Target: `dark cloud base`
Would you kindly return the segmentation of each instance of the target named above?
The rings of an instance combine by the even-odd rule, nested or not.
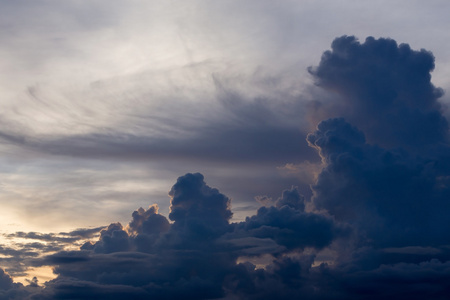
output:
[[[273,205],[260,207],[256,214],[239,223],[229,223],[232,215],[230,198],[205,183],[203,175],[198,173],[181,176],[170,191],[171,211],[168,218],[159,214],[157,205],[135,211],[129,224],[113,223],[101,231],[98,241],[85,243],[79,251],[64,251],[31,260],[33,266],[52,266],[58,277],[41,287],[34,281],[28,287],[14,283],[5,271],[0,273],[0,299],[275,299],[450,299],[450,228],[448,224],[450,209],[450,168],[448,136],[448,124],[438,100],[444,92],[432,85],[430,73],[434,67],[434,56],[425,50],[415,51],[405,44],[398,45],[394,40],[367,38],[363,44],[353,37],[344,36],[335,40],[330,51],[324,53],[319,65],[309,70],[319,86],[335,94],[334,102],[317,100],[312,107],[329,118],[319,123],[316,130],[307,136],[307,143],[318,152],[324,166],[311,188],[312,196],[306,200],[295,187],[285,191]],[[99,229],[62,234],[65,241],[95,234]],[[55,236],[27,233],[16,233],[24,237],[55,240]],[[249,263],[259,259],[261,264]]]

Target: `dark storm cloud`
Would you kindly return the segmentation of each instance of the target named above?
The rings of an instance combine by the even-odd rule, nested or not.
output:
[[[31,285],[25,287],[19,283],[14,283],[12,279],[4,270],[0,268],[0,300],[8,300],[23,299],[27,299],[29,295],[34,293],[38,289]]]
[[[13,282],[9,275],[4,272],[4,270],[0,269],[0,289],[2,290],[6,290],[12,287],[13,286]]]
[[[324,53],[319,65],[308,70],[314,76],[318,85],[336,94],[335,100],[330,103],[322,103],[318,101],[314,106],[321,111],[321,115],[344,117],[350,122],[363,130],[371,142],[390,147],[402,146],[411,149],[420,148],[447,140],[448,136],[448,122],[442,114],[442,106],[437,100],[443,95],[443,91],[432,84],[430,72],[434,69],[434,56],[426,50],[414,51],[406,44],[398,44],[392,39],[376,39],[369,37],[362,44],[354,36],[344,36],[334,40],[332,44],[332,50]]]
[[[179,236],[177,238],[192,242],[205,239],[215,238],[225,233],[228,229],[230,220],[232,216],[230,199],[217,190],[206,185],[202,174],[197,173],[195,174],[187,174],[183,177],[180,177],[169,193],[172,198],[171,205],[171,210],[169,217],[174,223],[172,226],[174,230]]]
[[[170,227],[168,220],[163,216],[158,214],[158,207],[155,205],[151,205],[147,210],[140,208],[132,213],[132,220],[128,226],[128,231],[134,234],[144,233],[145,234],[156,234],[162,232],[166,232]]]
[[[329,245],[336,237],[345,234],[345,229],[340,229],[331,218],[315,213],[308,213],[304,211],[305,206],[303,197],[295,187],[290,190],[285,190],[280,198],[276,201],[274,206],[258,208],[256,215],[246,218],[245,222],[236,224],[235,231],[229,236],[247,237],[263,239],[269,239],[275,241],[277,245],[283,246],[286,250],[303,249],[306,247],[313,247],[319,249]]]
[[[318,67],[310,69],[320,85],[338,92],[337,105],[347,109],[347,113],[342,113],[350,122],[357,125],[363,132],[342,119],[330,119],[319,123],[317,131],[307,136],[308,142],[318,150],[326,166],[313,187],[315,206],[321,209],[325,209],[338,219],[353,223],[377,245],[396,246],[422,246],[431,244],[448,243],[450,233],[446,225],[445,215],[450,209],[448,199],[450,188],[446,180],[450,172],[446,155],[441,154],[448,151],[448,127],[438,99],[444,92],[432,85],[430,72],[434,69],[434,56],[425,50],[415,51],[405,44],[398,45],[394,40],[368,38],[362,45],[353,37],[344,36],[335,40],[332,45],[332,51],[325,52]],[[393,146],[396,148],[383,148],[373,143],[383,146]],[[369,144],[365,138],[367,133]]]
[[[174,222],[170,224],[165,217],[158,214],[157,207],[153,205],[146,210],[141,208],[132,214],[132,220],[125,229],[120,223],[114,223],[102,230],[99,240],[94,244],[88,243],[83,246],[81,251],[60,252],[34,261],[35,266],[49,265],[56,266],[55,271],[59,277],[47,284],[43,292],[35,295],[36,299],[49,299],[80,298],[95,294],[95,299],[115,299],[117,295],[133,297],[133,299],[172,299],[182,297],[186,299],[213,299],[235,294],[233,286],[242,272],[248,272],[247,276],[257,278],[258,274],[253,272],[263,272],[264,276],[275,276],[289,283],[299,281],[287,277],[302,268],[306,274],[314,254],[301,255],[303,248],[319,249],[329,245],[333,239],[341,234],[341,230],[329,217],[304,211],[304,197],[295,189],[285,191],[275,205],[240,223],[228,223],[232,215],[230,199],[217,190],[206,185],[203,175],[196,173],[180,177],[170,191],[171,198],[171,211],[169,218]],[[251,264],[236,264],[240,256],[259,256],[264,255],[273,255],[275,262],[271,265],[269,275],[262,270],[257,271]],[[298,257],[294,258],[281,257],[282,253],[297,253]],[[293,262],[293,267],[288,265]]]
[[[449,240],[450,233],[446,225],[446,215],[442,213],[450,210],[449,198],[450,186],[439,184],[441,174],[435,167],[440,161],[433,157],[416,157],[403,150],[388,150],[365,143],[364,133],[341,119],[330,119],[319,124],[318,130],[308,136],[308,141],[318,149],[326,165],[313,188],[314,202],[317,208],[326,210],[338,220],[357,224],[358,229],[362,231],[377,245],[398,246],[412,245],[419,246],[434,244]]]
[[[450,237],[448,222],[450,186],[447,179],[450,174],[448,162],[448,126],[438,99],[444,93],[430,83],[434,62],[432,54],[424,50],[414,51],[406,44],[398,45],[394,40],[367,38],[363,45],[353,37],[344,36],[335,40],[332,45],[332,51],[325,52],[318,67],[310,70],[322,87],[338,92],[334,103],[324,103],[325,109],[335,108],[335,112],[347,118],[335,118],[322,121],[315,132],[308,135],[307,140],[320,154],[324,167],[312,189],[313,193],[312,202],[316,208],[325,210],[338,221],[347,223],[353,227],[356,233],[353,237],[351,250],[340,247],[335,267],[325,267],[318,270],[323,281],[324,269],[336,279],[328,282],[339,298],[351,299],[355,298],[374,299],[385,298],[410,299],[444,299],[448,293],[446,282],[449,275],[448,263],[450,259],[448,252]]]
[[[433,57],[427,50],[415,51],[392,40],[368,38],[363,45],[352,37],[345,36],[334,40],[331,51],[325,52],[318,67],[310,69],[322,87],[338,92],[333,104],[323,103],[324,113],[342,114],[345,118],[333,118],[322,121],[306,140],[322,160],[322,168],[312,188],[312,198],[304,198],[296,188],[286,189],[271,207],[268,200],[254,215],[239,223],[231,223],[231,199],[217,190],[207,185],[201,173],[187,174],[179,178],[170,191],[171,209],[168,219],[158,213],[157,206],[135,210],[127,227],[115,222],[102,230],[98,241],[85,243],[79,251],[63,251],[32,260],[34,266],[52,265],[58,277],[50,282],[41,290],[30,293],[31,299],[124,299],[335,299],[447,299],[449,294],[448,281],[450,277],[450,232],[447,218],[450,212],[450,166],[448,162],[447,125],[438,100],[442,92],[430,83],[430,73],[434,66]],[[6,288],[13,290],[6,277]]]

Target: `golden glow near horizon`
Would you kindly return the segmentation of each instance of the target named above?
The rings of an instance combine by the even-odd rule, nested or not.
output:
[[[82,238],[78,239],[74,242],[70,241],[65,242],[61,239],[67,238],[68,240],[71,236],[58,233],[39,233],[31,231],[29,232],[5,230],[0,230],[0,244],[5,252],[5,254],[0,254],[0,267],[4,269],[11,277],[16,282],[22,283],[24,285],[29,285],[35,276],[39,285],[43,285],[44,283],[57,277],[53,272],[53,268],[49,266],[34,267],[30,267],[29,262],[33,260],[38,259],[46,255],[50,255],[62,250],[69,251],[77,251],[85,242],[90,241],[94,242],[98,240],[99,232],[90,238]],[[36,233],[38,238],[22,237],[16,233],[28,234],[26,233]],[[54,251],[42,250],[41,248],[47,247],[51,248],[53,246],[61,246]],[[17,269],[23,266],[23,271],[19,272],[13,272],[11,268]],[[7,262],[15,257],[13,256],[22,256],[22,259],[16,259],[10,262]],[[10,224],[10,228],[18,229],[18,225]]]

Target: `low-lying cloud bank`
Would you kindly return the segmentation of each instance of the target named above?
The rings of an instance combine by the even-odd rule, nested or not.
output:
[[[322,168],[312,189],[313,196],[306,200],[295,187],[287,190],[270,206],[262,206],[254,215],[239,223],[231,223],[231,200],[218,190],[207,185],[202,174],[187,174],[179,178],[171,190],[171,211],[168,218],[159,214],[157,205],[135,211],[127,226],[115,222],[102,231],[98,241],[85,243],[79,251],[62,251],[32,261],[34,266],[52,266],[58,277],[41,287],[32,284],[27,287],[14,283],[4,271],[0,275],[0,299],[147,299],[394,299],[446,299],[450,293],[450,229],[447,222],[450,209],[450,168],[448,136],[448,124],[439,101],[444,92],[432,85],[430,72],[434,69],[434,56],[425,50],[415,51],[405,44],[399,45],[394,40],[367,38],[363,44],[353,37],[344,36],[335,40],[330,51],[325,52],[319,65],[309,70],[319,86],[336,94],[333,100],[311,102],[311,113],[325,118],[307,138],[309,145],[316,149],[322,160]]]

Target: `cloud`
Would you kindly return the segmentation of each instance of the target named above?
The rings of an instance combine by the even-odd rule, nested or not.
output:
[[[447,288],[443,283],[449,275],[447,266],[449,259],[447,249],[450,236],[445,224],[446,216],[450,209],[448,201],[449,186],[441,182],[450,172],[444,152],[448,151],[448,126],[438,99],[443,92],[430,83],[430,73],[434,67],[434,56],[425,50],[415,51],[405,44],[398,45],[394,40],[367,38],[364,44],[359,43],[356,38],[345,36],[334,40],[331,51],[325,52],[318,67],[309,69],[320,86],[336,92],[335,103],[324,103],[325,109],[336,108],[333,113],[346,118],[332,118],[320,122],[315,131],[307,136],[308,143],[319,152],[324,166],[312,188],[313,193],[312,202],[317,209],[325,210],[338,221],[351,225],[355,231],[350,248],[334,245],[338,255],[333,266],[325,266],[316,270],[325,283],[324,270],[340,279],[329,283],[340,298],[350,297],[373,299],[388,297],[419,299],[426,297],[438,299],[447,293]]]
[[[231,208],[231,202],[229,198],[219,192],[217,189],[211,188],[205,184],[203,175],[199,173],[194,174],[188,174],[179,178],[168,194],[172,197],[171,204],[171,211],[168,217],[174,221],[173,228],[179,234],[181,239],[186,239],[192,241],[213,238],[221,235],[226,232],[232,215]]]
[[[68,236],[84,238],[91,238],[97,235],[104,227],[97,227],[95,228],[81,228],[71,231],[67,233],[63,232],[60,233],[60,235],[64,235]]]
[[[35,155],[49,154],[83,158],[117,159],[135,161],[173,160],[224,163],[228,162],[281,164],[297,160],[300,152],[307,159],[313,160],[315,155],[303,140],[298,138],[299,132],[304,131],[304,122],[300,122],[296,112],[301,112],[303,103],[300,93],[289,75],[280,74],[277,82],[269,88],[264,84],[270,79],[265,73],[236,75],[230,74],[216,74],[211,78],[211,70],[207,67],[189,70],[183,77],[192,76],[197,73],[208,73],[201,81],[211,89],[206,96],[199,90],[195,90],[193,97],[208,100],[207,104],[192,100],[181,99],[177,91],[188,87],[177,87],[169,77],[165,79],[169,85],[162,95],[152,95],[152,101],[148,101],[147,90],[140,91],[139,98],[143,98],[147,101],[138,101],[134,98],[121,99],[135,104],[130,106],[136,109],[125,112],[113,108],[102,116],[85,117],[85,112],[93,103],[74,103],[67,99],[61,100],[74,107],[63,111],[52,103],[56,97],[43,94],[39,97],[51,115],[59,116],[71,111],[71,115],[63,119],[67,124],[56,129],[69,128],[60,132],[55,131],[55,124],[49,124],[49,128],[38,131],[38,124],[31,129],[29,121],[20,123],[14,113],[1,119],[4,125],[0,131],[0,138],[9,144],[25,149],[36,151]],[[135,86],[127,87],[116,93],[136,93]],[[138,78],[146,84],[154,80],[157,74],[144,79]],[[107,104],[98,100],[99,112]],[[72,129],[78,124],[86,124],[86,128]],[[247,83],[246,90],[242,91],[240,86],[243,82]],[[117,83],[113,81],[104,83],[108,87]],[[121,101],[115,100],[116,106],[120,106]],[[103,123],[103,117],[112,124]],[[94,96],[77,95],[82,98]],[[167,102],[164,98],[171,98],[171,102]],[[150,84],[149,89],[157,88]],[[93,88],[92,95],[97,92]]]
[[[426,245],[440,243],[450,237],[445,227],[445,215],[441,212],[449,210],[448,197],[450,191],[448,186],[438,184],[442,170],[436,167],[440,161],[439,157],[416,157],[401,149],[388,150],[366,143],[363,133],[342,119],[330,119],[320,123],[317,130],[308,136],[309,143],[318,149],[326,166],[319,175],[317,181],[312,187],[314,195],[313,200],[316,207],[327,211],[338,220],[354,224],[373,244],[391,246]]]
[[[8,234],[7,237],[12,238],[17,238],[32,239],[46,241],[56,241],[66,243],[72,243],[80,239],[78,238],[80,237],[62,237],[52,233],[44,234],[45,233],[31,232],[15,232],[17,233]]]
[[[36,258],[53,253],[65,250],[67,248],[75,249],[80,247],[87,239],[98,238],[99,231],[105,227],[99,227],[87,229],[81,228],[70,232],[52,233],[24,232],[19,232],[3,235],[8,241],[8,247],[4,246],[0,246],[1,262],[4,269],[12,276],[16,277],[20,276],[25,277],[29,270],[31,261]]]
[[[344,286],[345,283],[346,288],[341,290],[342,294],[352,295],[356,298],[363,297],[366,299],[378,299],[382,297],[394,297],[398,299],[422,299],[425,297],[432,299],[444,299],[449,291],[448,285],[445,283],[448,279],[450,275],[449,262],[442,262],[435,259],[415,264],[405,263],[400,263],[380,266],[371,270],[360,270],[356,272],[344,272],[332,274],[338,278],[334,284]]]
[[[39,289],[39,288],[30,285],[25,287],[19,283],[14,283],[11,277],[4,270],[0,268],[0,300],[4,300],[25,299],[29,295]]]
[[[337,92],[336,99],[337,112],[347,118],[333,118],[321,122],[315,131],[307,136],[308,143],[318,151],[325,166],[312,188],[314,194],[313,201],[316,207],[327,211],[338,220],[354,224],[371,245],[395,247],[438,245],[449,238],[449,232],[445,230],[444,211],[449,211],[448,196],[450,191],[448,185],[439,183],[449,174],[446,155],[441,154],[448,151],[448,127],[438,99],[443,92],[432,84],[430,73],[434,67],[434,57],[430,52],[423,50],[415,51],[405,44],[398,45],[391,39],[375,39],[370,37],[362,44],[354,37],[344,36],[334,40],[331,51],[325,51],[318,67],[309,69],[320,86]]]
[[[300,195],[296,187],[291,189],[283,191],[282,196],[276,201],[274,206],[258,208],[256,215],[249,217],[243,222],[236,224],[235,231],[228,237],[233,238],[234,236],[243,237],[249,237],[263,239],[271,239],[277,244],[286,248],[287,252],[291,250],[298,250],[310,247],[320,249],[328,245],[337,237],[345,234],[345,229],[338,226],[333,219],[323,215],[305,212],[304,196]]]
[[[324,104],[323,108],[329,116],[345,117],[348,121],[362,129],[372,143],[376,143],[382,146],[393,147],[401,146],[410,149],[422,148],[443,141],[447,141],[448,135],[448,122],[442,114],[442,107],[438,100],[443,94],[443,90],[434,86],[431,82],[431,72],[435,67],[432,53],[423,49],[419,51],[412,50],[408,44],[398,44],[391,39],[368,37],[362,44],[354,36],[344,36],[334,40],[332,44],[332,50],[324,53],[318,66],[309,68],[309,72],[313,75],[318,85],[337,94],[334,102]]]
[[[114,223],[102,230],[99,240],[93,244],[89,242],[82,246],[80,251],[63,251],[34,260],[34,266],[53,265],[57,278],[46,284],[46,288],[39,294],[46,299],[56,299],[67,297],[79,298],[87,294],[94,295],[99,299],[108,299],[114,295],[128,295],[137,299],[152,297],[156,299],[165,299],[183,297],[190,299],[212,299],[234,294],[230,286],[232,279],[239,275],[243,265],[236,263],[240,257],[256,257],[264,255],[272,256],[271,270],[288,281],[289,272],[296,271],[295,267],[290,271],[287,265],[292,261],[301,262],[302,268],[308,268],[306,262],[313,260],[314,255],[308,254],[303,257],[301,253],[306,248],[310,248],[313,252],[330,244],[335,237],[345,236],[344,231],[329,217],[311,212],[305,212],[304,198],[296,189],[286,190],[273,206],[261,208],[256,215],[241,223],[229,223],[232,215],[230,199],[216,189],[207,186],[201,173],[189,173],[179,178],[170,191],[171,201],[170,223],[165,217],[159,214],[157,206],[153,205],[146,210],[141,208],[132,214],[132,221],[125,228],[119,223]],[[297,258],[286,258],[282,254],[297,253]],[[258,276],[252,270],[248,276]]]
[[[158,205],[152,205],[146,210],[140,208],[136,211],[133,212],[132,216],[133,220],[129,223],[128,228],[128,232],[136,234],[142,233],[150,235],[168,231],[170,225],[167,219],[158,213]]]
[[[5,273],[1,268],[0,270],[0,288],[1,290],[5,290],[9,289],[13,286],[13,282],[9,275]]]
[[[55,298],[64,293],[80,296],[75,288],[76,283],[92,287],[92,294],[107,298],[117,292],[131,295],[137,299],[152,297],[159,299],[184,296],[189,299],[202,298],[215,298],[223,293],[220,283],[227,272],[224,270],[232,268],[233,262],[237,257],[221,252],[215,240],[228,229],[230,216],[229,199],[215,189],[211,188],[204,183],[202,175],[197,173],[181,176],[171,190],[172,202],[170,217],[174,222],[170,225],[166,218],[159,215],[156,206],[151,206],[148,210],[140,209],[133,213],[133,219],[127,227],[130,234],[118,223],[111,224],[107,229],[102,231],[99,241],[93,245],[90,250],[63,252],[45,258],[42,264],[59,265],[55,270],[60,276],[48,287]],[[61,282],[59,278],[68,278],[73,281],[69,290],[69,281],[65,281],[65,291],[60,290]],[[199,289],[203,291],[204,295],[198,295]],[[90,269],[96,264],[94,272]],[[135,295],[134,290],[141,291]]]

